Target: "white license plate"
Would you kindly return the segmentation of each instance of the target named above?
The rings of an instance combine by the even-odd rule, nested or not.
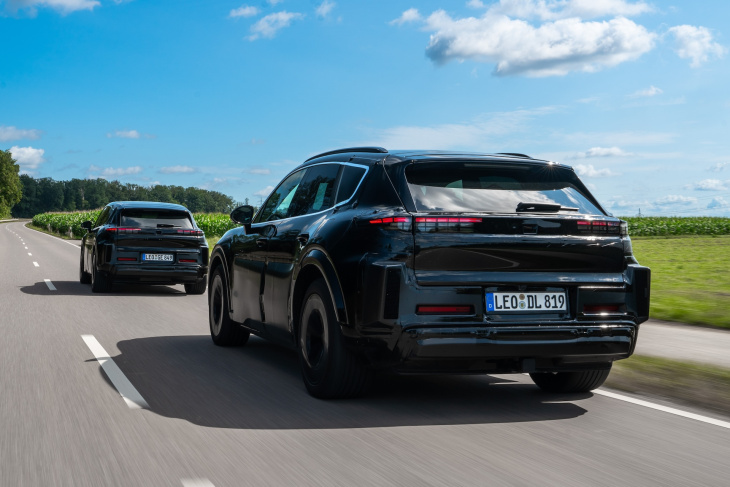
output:
[[[169,254],[143,254],[142,260],[145,261],[156,261],[171,262],[175,259],[173,259],[173,255]]]
[[[518,292],[516,293],[486,293],[487,313],[519,312],[532,311],[546,312],[567,311],[567,300],[564,292]]]

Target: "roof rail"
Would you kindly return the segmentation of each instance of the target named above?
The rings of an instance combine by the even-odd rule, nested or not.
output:
[[[355,152],[378,153],[388,153],[387,149],[380,147],[354,147],[350,148],[346,148],[334,150],[322,153],[308,158],[305,162],[321,157],[331,155],[342,153]]]
[[[532,159],[533,158],[529,156],[524,154],[518,153],[496,153],[499,155],[504,155],[522,158]]]

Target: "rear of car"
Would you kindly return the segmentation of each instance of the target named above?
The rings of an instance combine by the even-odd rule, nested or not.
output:
[[[634,260],[625,222],[608,215],[569,167],[521,157],[409,156],[385,165],[389,183],[377,189],[380,196],[392,191],[402,205],[380,206],[357,227],[359,234],[354,240],[370,239],[371,248],[361,263],[359,321],[351,333],[371,345],[368,355],[373,363],[405,372],[529,372],[540,386],[549,390],[591,390],[604,381],[613,361],[632,355],[640,323],[648,319],[650,271]]]
[[[183,206],[163,203],[135,202],[112,204],[107,221],[97,222],[96,241],[93,250],[96,254],[97,272],[103,273],[102,279],[112,282],[135,282],[149,284],[184,284],[188,294],[202,294],[206,289],[208,262],[208,248],[203,231],[196,224],[192,214]]]

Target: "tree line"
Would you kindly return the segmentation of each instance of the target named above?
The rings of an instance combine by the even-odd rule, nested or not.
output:
[[[6,218],[11,215],[18,218],[30,218],[37,214],[48,212],[89,210],[102,207],[110,201],[156,201],[181,204],[193,212],[230,212],[237,204],[231,197],[219,192],[192,187],[157,185],[145,186],[102,179],[72,179],[68,181],[57,181],[50,178],[41,178],[37,179],[25,174],[18,176],[18,166],[12,158],[9,152],[0,150],[0,218]]]

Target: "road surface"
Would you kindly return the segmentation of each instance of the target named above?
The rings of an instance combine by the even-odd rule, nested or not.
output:
[[[254,338],[243,348],[225,349],[213,346],[208,334],[206,296],[185,296],[181,286],[116,286],[110,294],[95,294],[78,282],[79,246],[26,228],[20,223],[0,224],[0,328],[0,486],[310,486],[605,485],[726,485],[730,474],[730,423],[727,418],[687,417],[600,394],[553,396],[542,394],[525,375],[480,376],[388,377],[365,399],[323,402],[308,396],[301,380],[295,354]]]

